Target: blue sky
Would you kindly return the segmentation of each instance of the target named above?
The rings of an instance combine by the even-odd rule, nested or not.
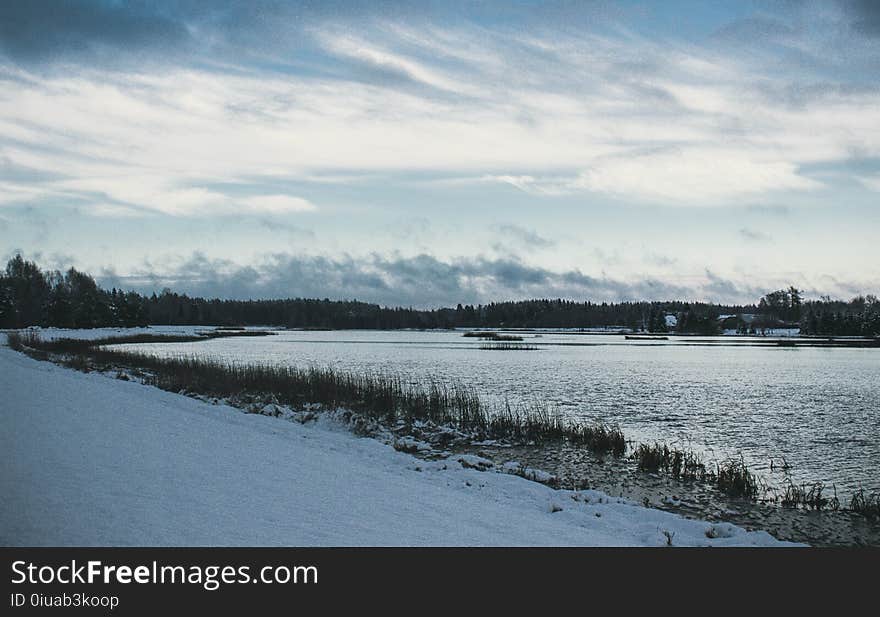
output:
[[[815,295],[847,297],[880,289],[876,243],[880,224],[880,11],[875,3],[855,0],[752,2],[210,2],[34,2],[0,4],[0,257],[19,252],[49,268],[74,266],[96,273],[104,284],[150,290],[168,286],[191,293],[232,297],[316,296],[424,306],[546,296],[599,300],[684,298],[735,302],[753,301],[766,290],[794,284]]]

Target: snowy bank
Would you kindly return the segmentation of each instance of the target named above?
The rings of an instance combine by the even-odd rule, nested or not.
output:
[[[771,546],[783,544],[764,532],[748,532],[733,525],[695,521],[609,497],[597,491],[559,491],[511,474],[487,471],[467,460],[423,461],[370,438],[358,437],[328,420],[303,425],[204,402],[134,383],[62,368],[0,347],[0,447],[3,457],[0,540],[5,545],[506,545],[664,546],[669,541],[678,546]]]
[[[38,333],[42,340],[52,340],[60,338],[70,339],[93,340],[117,336],[132,336],[141,334],[164,335],[192,335],[213,332],[216,328],[212,326],[148,326],[144,327],[112,327],[81,329],[73,329],[49,327],[44,328],[34,327],[27,329]],[[0,337],[5,336],[0,333]]]

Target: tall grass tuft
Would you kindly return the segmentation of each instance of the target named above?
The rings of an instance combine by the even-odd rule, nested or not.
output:
[[[754,499],[758,496],[759,488],[757,477],[745,466],[744,459],[730,459],[721,463],[717,467],[715,482],[719,489],[726,494],[733,497],[740,497]]]
[[[664,472],[678,479],[689,480],[706,480],[709,472],[699,456],[692,452],[675,448],[670,449],[666,444],[655,443],[650,445],[646,444],[641,444],[637,447],[632,456],[636,461],[640,470],[651,472]]]
[[[860,488],[852,497],[849,505],[849,509],[875,519],[880,518],[880,493],[876,492],[866,494],[863,488]]]
[[[742,459],[732,459],[716,464],[714,469],[707,466],[697,454],[691,451],[671,448],[667,445],[655,442],[654,444],[640,444],[631,455],[640,470],[650,472],[660,472],[670,475],[676,479],[708,482],[728,496],[755,499],[759,493],[759,483],[757,478],[747,467]]]

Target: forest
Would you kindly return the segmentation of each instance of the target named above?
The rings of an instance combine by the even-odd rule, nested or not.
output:
[[[431,309],[392,307],[350,300],[292,298],[276,300],[235,300],[193,297],[167,290],[147,295],[131,291],[101,288],[92,276],[70,267],[66,272],[41,270],[38,265],[17,255],[9,260],[0,278],[0,328],[50,326],[66,328],[125,327],[159,325],[271,326],[319,329],[444,329],[460,327],[505,328],[580,328],[619,327],[639,331],[717,334],[730,325],[749,334],[773,327],[799,327],[803,335],[880,336],[880,302],[875,295],[860,296],[848,301],[830,299],[805,300],[796,288],[770,292],[753,305],[726,305],[676,300],[669,301],[601,303],[560,299],[537,299]]]

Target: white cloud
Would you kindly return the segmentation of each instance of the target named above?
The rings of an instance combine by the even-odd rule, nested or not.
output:
[[[45,196],[45,192],[39,189],[17,183],[5,182],[0,182],[0,206],[8,204],[19,204],[23,202],[28,202],[39,198]]]
[[[445,75],[441,72],[427,67],[415,60],[386,50],[375,46],[351,34],[343,35],[332,35],[318,32],[317,36],[325,48],[332,53],[340,55],[366,63],[380,69],[396,72],[422,84],[455,93],[462,93],[468,90],[463,84]]]
[[[633,152],[617,156],[597,157],[588,168],[576,175],[562,176],[494,175],[456,179],[456,183],[496,183],[507,184],[533,195],[568,195],[585,191],[604,193],[642,202],[654,202],[685,206],[727,206],[732,200],[759,195],[772,191],[807,191],[822,188],[822,183],[799,174],[794,164],[765,157],[760,151],[713,148],[670,148],[655,152]]]
[[[104,216],[109,216],[114,210],[107,207],[113,202],[101,202],[100,199],[109,199],[117,202],[115,207],[131,211],[131,207],[173,215],[210,214],[229,209],[229,199],[225,194],[200,187],[179,186],[174,183],[183,180],[154,175],[120,174],[112,176],[86,176],[76,179],[59,181],[49,184],[52,188],[65,190],[69,192],[77,191],[83,194],[100,196],[97,203],[101,208]]]
[[[146,215],[142,210],[113,204],[100,203],[90,204],[85,210],[86,214],[97,217],[118,218],[138,218]]]
[[[880,175],[875,175],[873,176],[857,176],[857,180],[864,186],[870,190],[880,192]]]
[[[723,57],[699,47],[662,45],[631,36],[506,36],[480,29],[427,29],[424,34],[393,24],[378,24],[356,34],[317,33],[319,43],[337,57],[395,73],[430,88],[420,92],[394,80],[366,82],[343,73],[331,77],[171,68],[165,73],[108,73],[84,69],[70,77],[54,74],[41,80],[18,69],[0,68],[0,157],[24,168],[68,177],[22,183],[0,176],[0,182],[13,187],[0,201],[68,195],[100,203],[148,209],[175,215],[196,215],[235,211],[297,212],[314,208],[300,197],[264,195],[274,189],[259,186],[261,178],[311,181],[381,173],[391,178],[401,171],[430,171],[433,177],[468,178],[475,182],[502,182],[539,196],[598,191],[630,200],[690,205],[724,205],[749,196],[767,200],[773,192],[812,191],[823,186],[803,172],[806,164],[842,160],[855,151],[880,156],[880,93],[831,94],[793,106],[766,93],[770,80],[759,65]],[[216,186],[244,181],[256,185],[252,195],[235,198]],[[874,178],[862,182],[873,189]]]
[[[536,177],[528,175],[515,176],[509,175],[484,175],[476,180],[480,182],[498,183],[507,184],[527,193],[538,195],[563,195],[571,192],[572,186],[572,178],[560,177]]]
[[[580,175],[573,185],[589,190],[628,196],[645,200],[687,205],[722,205],[732,199],[779,190],[810,190],[819,188],[822,184],[798,174],[795,164],[782,160],[767,159],[758,152],[740,152],[733,150],[695,148],[688,150],[673,150],[639,156],[603,160]]]
[[[307,200],[293,195],[274,194],[235,198],[219,191],[197,186],[177,186],[174,182],[187,182],[186,177],[169,181],[162,176],[133,174],[112,176],[94,176],[48,182],[43,189],[0,184],[0,205],[7,199],[10,203],[33,202],[39,197],[52,196],[64,198],[80,197],[69,204],[96,216],[107,217],[125,217],[142,216],[150,211],[175,216],[195,216],[237,214],[244,212],[277,214],[312,211],[317,207]],[[94,196],[87,206],[83,206],[82,200],[89,195]]]
[[[312,211],[316,209],[316,206],[310,202],[302,198],[285,195],[261,195],[241,200],[250,210],[260,212],[273,213],[296,212]]]

